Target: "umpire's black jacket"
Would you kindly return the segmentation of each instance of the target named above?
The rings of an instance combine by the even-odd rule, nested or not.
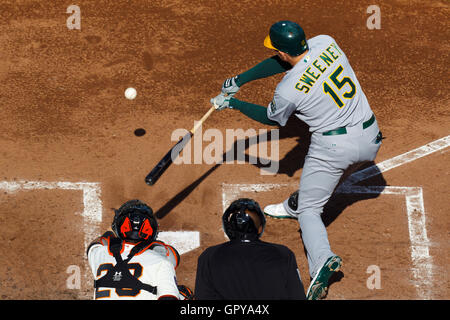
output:
[[[290,299],[301,300],[306,299],[304,289],[298,269],[294,253],[285,246],[256,240],[252,241],[232,240],[231,241],[207,248],[199,257],[198,261],[195,288],[195,299],[200,300],[286,300]]]

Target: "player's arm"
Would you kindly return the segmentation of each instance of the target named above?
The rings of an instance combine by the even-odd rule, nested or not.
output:
[[[277,55],[269,58],[261,62],[250,69],[238,75],[238,80],[236,81],[239,87],[249,82],[259,79],[268,77],[277,74],[285,72],[293,67],[287,62],[281,60]]]
[[[248,117],[263,124],[274,126],[278,126],[278,123],[273,121],[268,118],[267,112],[267,108],[263,106],[246,102],[231,97],[229,104],[231,108],[238,110]]]
[[[233,97],[220,94],[211,100],[211,103],[216,106],[216,108],[220,110],[226,108],[236,109],[240,111],[248,117],[263,124],[274,126],[279,125],[284,126],[289,118],[296,109],[296,105],[292,103],[288,100],[282,97],[276,92],[274,98],[270,103],[267,108],[259,105],[250,103],[233,98]]]
[[[93,240],[89,245],[86,252],[89,266],[95,279],[96,278],[99,265],[102,260],[100,257],[102,256],[103,248],[108,246],[110,239],[116,235],[111,231],[106,231],[103,235]]]
[[[222,93],[230,95],[234,95],[239,90],[241,86],[249,82],[259,79],[268,77],[277,74],[285,72],[293,67],[290,64],[281,60],[277,55],[272,57],[264,60],[250,69],[234,77],[225,80],[222,86]]]
[[[176,275],[175,270],[171,262],[165,259],[162,259],[158,267],[156,275],[157,281],[156,285],[157,289],[157,300],[180,300],[180,293],[176,281]]]
[[[180,261],[180,255],[176,249],[172,246],[165,243],[159,240],[156,240],[158,241],[154,241],[150,246],[149,249],[159,254],[173,264],[175,270],[178,266]]]
[[[159,240],[157,240],[150,245],[149,249],[159,254],[166,259],[173,265],[174,269],[178,267],[180,260],[180,256],[177,250],[173,247]],[[194,294],[192,290],[188,287],[184,285],[177,285],[179,293],[179,300],[193,300]],[[163,296],[158,300],[174,300],[173,296],[169,295],[170,296]]]

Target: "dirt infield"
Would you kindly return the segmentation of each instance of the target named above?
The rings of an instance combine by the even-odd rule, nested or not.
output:
[[[283,201],[297,186],[308,145],[307,128],[295,118],[279,131],[279,169],[277,175],[262,175],[258,163],[172,165],[154,186],[146,186],[144,177],[174,143],[171,139],[172,131],[181,128],[189,129],[209,109],[209,99],[218,94],[223,80],[247,69],[273,54],[261,44],[272,22],[286,19],[300,22],[308,38],[321,34],[330,34],[345,51],[376,116],[385,139],[375,162],[387,165],[378,174],[365,176],[358,185],[372,187],[372,192],[338,192],[328,206],[324,215],[332,249],[344,259],[344,268],[334,277],[327,299],[449,299],[450,281],[448,274],[450,220],[448,214],[449,156],[450,102],[448,75],[450,27],[450,2],[441,0],[421,1],[417,0],[367,1],[352,0],[286,1],[193,1],[168,0],[160,1],[106,1],[75,1],[81,12],[81,29],[68,29],[66,21],[70,16],[67,1],[2,0],[0,4],[0,108],[0,256],[0,299],[91,299],[93,280],[86,267],[85,244],[110,226],[113,210],[126,200],[137,198],[146,202],[156,211],[162,231],[199,231],[200,247],[183,254],[177,273],[179,282],[194,289],[197,258],[206,247],[225,241],[220,221],[224,204],[232,199],[234,193],[255,198],[262,206]],[[306,258],[296,221],[269,220],[262,240],[284,244],[294,251],[305,286],[309,284]],[[273,129],[251,120],[233,109],[211,114],[202,129],[214,128],[225,134],[227,129]],[[271,101],[274,88],[282,75],[246,84],[238,94],[240,99],[263,105]],[[367,29],[368,6],[377,4],[381,11],[381,29]],[[78,267],[82,275],[80,287],[71,288],[68,282],[70,266]],[[370,289],[372,270],[380,270],[381,287]],[[124,89],[135,86],[138,94],[135,100],[125,100]],[[138,137],[133,132],[140,127],[147,133]]]

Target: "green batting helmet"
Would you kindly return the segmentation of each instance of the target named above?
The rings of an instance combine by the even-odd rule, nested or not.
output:
[[[308,50],[308,45],[306,39],[305,34],[302,28],[297,23],[290,21],[285,20],[277,22],[271,26],[269,34],[264,41],[264,46],[271,49],[279,51],[284,52],[292,56],[297,56]]]

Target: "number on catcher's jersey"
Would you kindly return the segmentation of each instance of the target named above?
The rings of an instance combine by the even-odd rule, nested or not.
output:
[[[127,288],[120,288],[122,289],[116,288],[118,289],[114,289],[117,295],[121,297],[128,296],[136,297],[141,291],[137,289]],[[128,263],[127,265],[129,270],[131,274],[138,278],[142,275],[143,269],[142,265],[138,263]],[[109,298],[111,289],[99,290],[99,288],[96,288],[95,295],[95,299],[105,298]],[[106,263],[100,265],[97,270],[97,276],[100,277],[104,272],[108,272],[114,265],[110,263]]]
[[[328,77],[337,89],[339,92],[347,84],[350,86],[349,90],[343,93],[342,97],[346,99],[351,99],[355,96],[356,92],[356,87],[353,81],[348,77],[343,77],[342,80],[338,80],[339,75],[343,72],[343,68],[340,64],[333,73]],[[334,90],[332,86],[327,83],[327,81],[323,81],[323,89],[324,93],[330,95],[340,110],[345,106],[345,105],[340,96]]]

